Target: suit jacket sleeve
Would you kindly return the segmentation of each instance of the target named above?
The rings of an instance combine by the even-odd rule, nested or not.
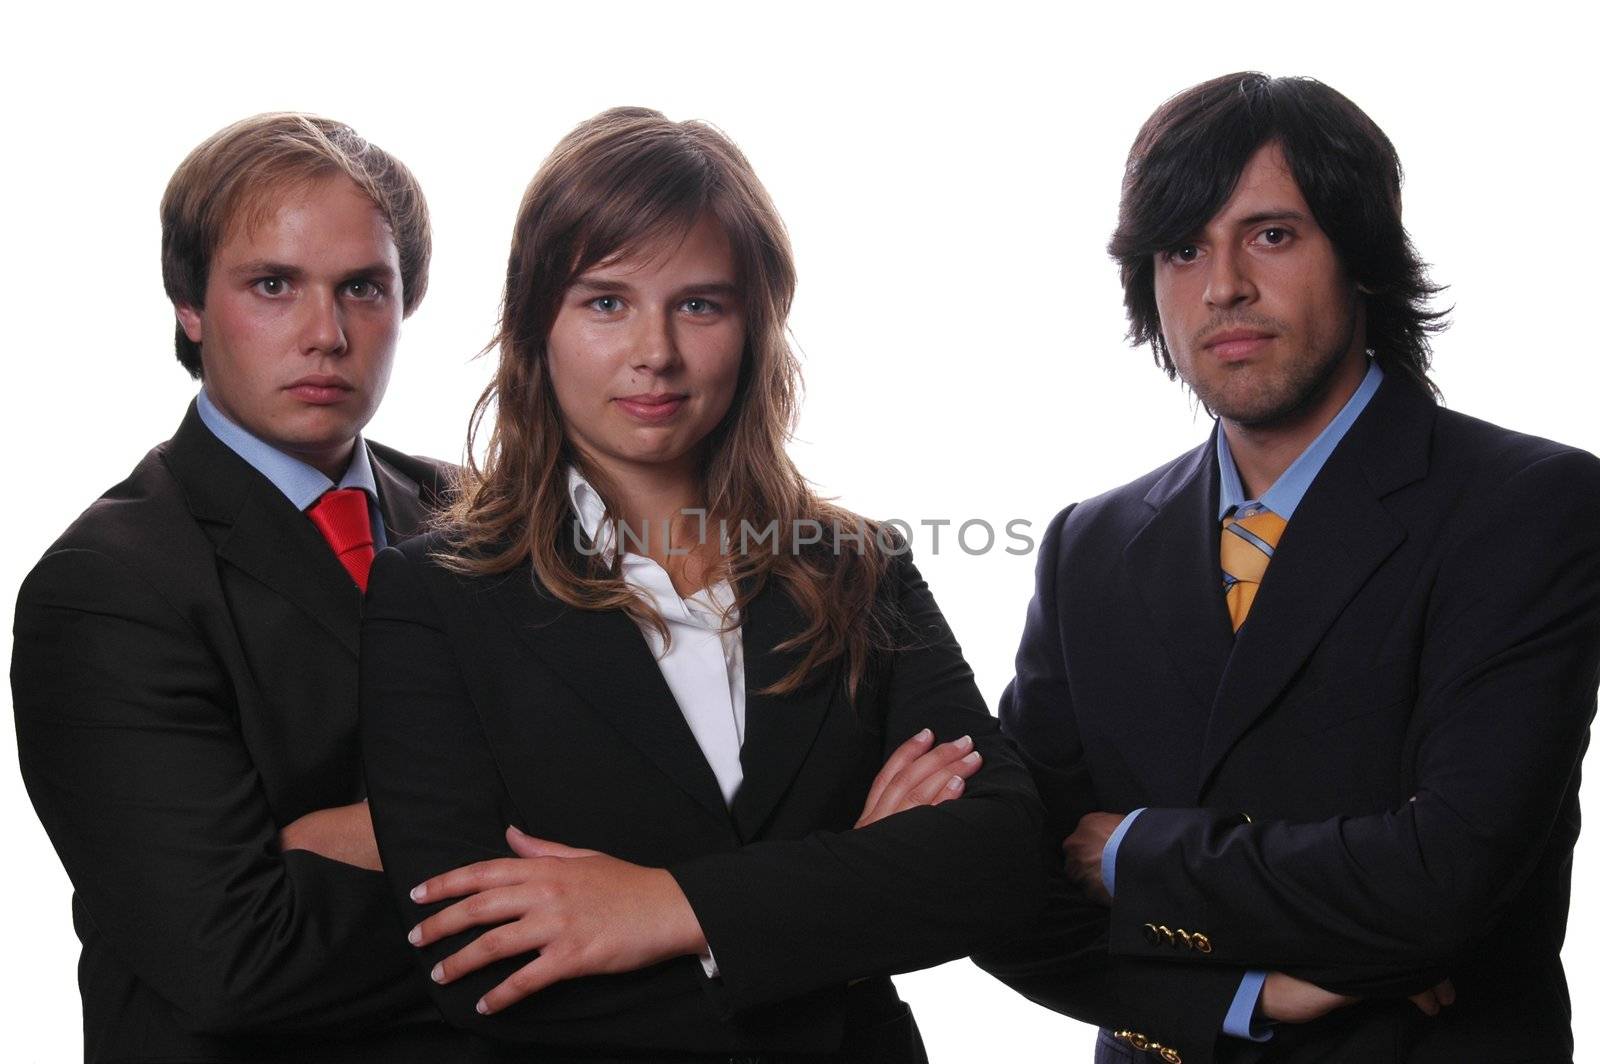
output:
[[[1490,929],[1535,869],[1586,744],[1600,664],[1600,464],[1582,452],[1561,451],[1525,464],[1501,482],[1480,485],[1484,500],[1446,548],[1429,606],[1414,714],[1414,799],[1382,814],[1307,823],[1265,822],[1247,824],[1203,810],[1151,809],[1139,818],[1120,846],[1111,949],[1135,957],[1152,951],[1139,929],[1155,913],[1167,924],[1214,928],[1212,961],[1233,961],[1263,966],[1346,969],[1346,988],[1376,993],[1416,989],[1412,968],[1447,965]]]
[[[389,905],[381,876],[304,852],[278,853],[275,825],[238,727],[229,681],[197,626],[127,564],[97,551],[70,548],[49,553],[25,582],[18,599],[12,677],[21,770],[28,791],[74,885],[82,909],[107,938],[122,961],[172,1005],[180,1022],[200,1032],[356,1030],[392,1021],[426,1002],[411,986],[402,931]]]
[[[816,832],[802,839],[759,841],[733,852],[706,856],[671,868],[695,911],[722,972],[718,992],[726,1009],[738,1010],[860,977],[917,969],[950,960],[1022,929],[1039,911],[1041,878],[1037,844],[1041,816],[1032,783],[990,716],[956,642],[917,569],[904,556],[891,564],[887,591],[899,617],[897,649],[888,654],[879,684],[884,756],[925,726],[944,739],[970,734],[985,760],[960,800],[896,814],[857,831]]]
[[[1187,1061],[1206,1062],[1221,1032],[1225,1014],[1247,968],[1225,963],[1201,969],[1162,957],[1145,960],[1113,957],[1109,952],[1110,916],[1107,910],[1084,899],[1061,873],[1060,843],[1084,813],[1099,809],[1075,720],[1056,616],[1058,559],[1069,508],[1055,518],[1042,537],[1035,594],[1030,604],[1018,656],[1016,677],[1001,699],[1000,722],[1038,784],[1046,812],[1041,860],[1050,868],[1044,919],[1015,940],[974,956],[976,963],[1036,1003],[1101,1027],[1133,1029],[1177,1050]]]
[[[408,898],[410,889],[428,877],[481,861],[514,857],[503,835],[507,825],[526,822],[511,800],[484,732],[454,637],[419,565],[394,548],[380,552],[371,574],[362,630],[361,730],[363,755],[375,828],[395,907],[414,923],[455,903],[457,898],[417,905]],[[697,959],[685,957],[639,971],[582,978],[558,983],[492,1017],[479,1016],[474,1006],[481,997],[531,958],[524,954],[497,962],[442,987],[423,973],[492,928],[476,927],[413,952],[418,986],[426,985],[448,1023],[502,1040],[591,1047],[596,1044],[651,1045],[684,1049],[707,1048],[672,1044],[687,1015],[708,1014]]]

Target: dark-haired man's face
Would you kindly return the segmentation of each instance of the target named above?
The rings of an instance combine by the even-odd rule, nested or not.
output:
[[[1180,376],[1212,413],[1242,427],[1265,428],[1327,421],[1355,389],[1365,368],[1363,304],[1328,238],[1314,218],[1276,142],[1259,148],[1246,165],[1228,202],[1183,244],[1155,256],[1155,294],[1164,338]]]

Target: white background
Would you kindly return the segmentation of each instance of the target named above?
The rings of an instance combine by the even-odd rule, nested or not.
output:
[[[572,4],[546,9],[396,3],[211,5],[9,16],[0,70],[7,117],[1,281],[7,324],[0,438],[16,466],[1,533],[0,600],[8,609],[23,573],[75,514],[174,429],[194,386],[171,357],[172,318],[159,277],[157,203],[172,168],[202,138],[233,119],[267,109],[306,109],[341,118],[406,160],[425,184],[437,237],[429,296],[405,329],[394,383],[369,435],[415,452],[458,458],[468,411],[490,368],[472,355],[490,338],[512,220],[522,187],[562,132],[607,105],[641,104],[719,124],[745,148],[792,229],[802,282],[791,325],[805,357],[809,396],[794,453],[822,490],[874,517],[1047,521],[1064,503],[1114,487],[1196,443],[1208,428],[1185,394],[1124,342],[1119,287],[1103,248],[1113,224],[1123,155],[1141,121],[1164,97],[1205,78],[1239,68],[1318,76],[1353,98],[1392,136],[1407,167],[1406,222],[1456,308],[1454,328],[1437,342],[1436,376],[1453,408],[1598,451],[1592,273],[1597,250],[1592,17],[1517,5],[1515,19],[1476,19],[1459,5],[1119,4],[1114,13],[1066,12],[995,2],[960,6]],[[7,712],[0,750],[0,815],[5,825],[5,1058],[68,1061],[80,1055],[68,882],[20,787]],[[899,980],[936,1060],[1086,1061],[1091,1032],[1032,1006],[962,962]],[[992,703],[1006,684],[1030,589],[1033,558],[931,549],[919,534],[916,554]],[[1600,926],[1589,903],[1600,880],[1600,848],[1591,836],[1578,846],[1567,959],[1580,1052],[1599,1044]]]

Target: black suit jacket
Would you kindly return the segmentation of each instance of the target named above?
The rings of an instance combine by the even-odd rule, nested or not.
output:
[[[1439,409],[1419,388],[1391,376],[1327,462],[1288,524],[1244,629],[1232,636],[1220,588],[1214,440],[1140,480],[1060,514],[1043,539],[1037,589],[1001,717],[1038,779],[1056,843],[1085,811],[1148,808],[1121,842],[1109,924],[1056,885],[1053,919],[1031,945],[988,959],[995,972],[1051,1006],[1171,1046],[1184,1060],[1317,1059],[1435,1062],[1565,1060],[1571,1056],[1570,1005],[1558,955],[1565,931],[1581,762],[1600,674],[1600,463],[1589,454]],[[1305,1027],[1283,1026],[1265,1048],[1216,1035],[1245,968],[1288,970],[1331,988],[1375,998]],[[1395,997],[1452,978],[1458,1002],[1435,1020]]]
[[[748,697],[742,786],[730,810],[639,629],[622,611],[575,611],[538,589],[527,564],[499,577],[454,575],[429,556],[429,537],[381,553],[374,571],[362,641],[362,735],[378,841],[405,920],[414,923],[443,905],[416,906],[405,891],[425,878],[466,863],[510,855],[502,833],[510,823],[536,836],[672,871],[697,915],[723,974],[709,981],[691,956],[635,972],[560,983],[491,1018],[476,1015],[475,1000],[522,962],[503,963],[435,992],[448,1020],[494,1037],[541,1046],[540,1060],[565,1060],[585,1052],[652,1061],[705,1054],[822,1054],[824,1060],[921,1060],[916,1029],[884,976],[952,959],[1028,925],[1040,908],[1039,805],[1030,779],[987,712],[959,648],[909,558],[893,564],[884,596],[899,609],[895,651],[879,654],[852,708],[834,671],[799,694],[777,697],[757,693],[789,671],[797,656],[774,649],[802,624],[787,596],[771,586],[749,604],[742,628]],[[971,733],[985,761],[961,800],[908,811],[858,831],[850,830],[886,753],[926,725],[943,741]],[[418,952],[422,970],[463,946],[480,929]]]
[[[311,810],[359,801],[364,795],[356,739],[356,692],[361,594],[311,523],[270,482],[214,437],[191,408],[177,432],[71,525],[26,578],[17,602],[12,679],[20,762],[27,789],[75,887],[72,916],[83,947],[80,968],[86,1060],[426,1060],[421,1047],[457,1044],[412,982],[406,945],[381,876],[302,851],[278,852],[277,830]],[[413,534],[438,498],[446,468],[373,444],[370,454],[390,540]]]

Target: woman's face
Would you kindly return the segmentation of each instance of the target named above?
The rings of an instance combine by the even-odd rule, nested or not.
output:
[[[685,231],[628,249],[580,274],[563,294],[548,340],[549,369],[568,438],[585,456],[621,483],[637,482],[640,476],[674,479],[694,474],[702,442],[728,411],[737,383],[745,340],[745,322],[731,246],[720,224],[707,216]]]

